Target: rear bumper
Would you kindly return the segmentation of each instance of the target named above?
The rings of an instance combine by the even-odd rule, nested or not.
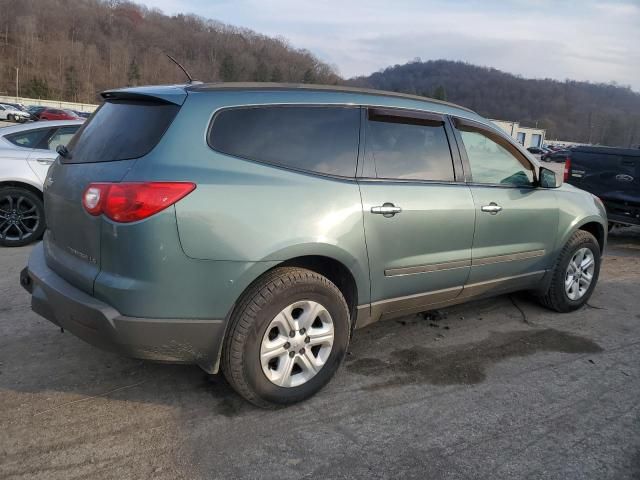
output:
[[[186,319],[144,318],[123,316],[116,309],[78,289],[59,276],[46,265],[43,247],[40,242],[33,250],[26,268],[21,273],[20,283],[32,296],[31,304],[33,311],[92,345],[136,358],[173,363],[183,363],[198,364],[205,370],[213,373],[217,367],[217,358],[224,332],[224,321],[220,319]]]

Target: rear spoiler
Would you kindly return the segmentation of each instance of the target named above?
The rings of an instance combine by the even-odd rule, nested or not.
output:
[[[184,102],[188,94],[184,87],[179,85],[173,86],[155,86],[137,87],[109,90],[105,91],[100,94],[105,101],[110,100],[120,100],[157,101],[161,103],[173,104],[181,106]]]

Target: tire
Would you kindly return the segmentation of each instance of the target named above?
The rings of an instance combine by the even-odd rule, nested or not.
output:
[[[601,254],[599,244],[593,235],[585,231],[577,230],[571,237],[562,250],[552,272],[552,277],[548,289],[539,296],[540,302],[545,306],[555,311],[564,313],[576,310],[586,304],[593,292],[598,280],[601,262]],[[593,267],[590,282],[583,293],[576,293],[576,289],[581,290],[583,279],[588,279],[590,267],[581,267],[579,276],[575,277],[575,269],[571,268],[570,273],[570,263],[575,262],[574,256],[586,250],[590,252],[593,260]],[[584,255],[581,265],[586,265],[588,255]],[[573,289],[568,291],[570,281]],[[570,298],[572,292],[575,298]]]
[[[346,353],[350,335],[350,316],[346,301],[338,288],[324,276],[306,269],[294,267],[277,267],[253,283],[242,296],[233,312],[223,346],[222,361],[222,370],[228,382],[244,398],[255,405],[264,408],[273,408],[302,401],[312,396],[326,385],[338,369]],[[300,328],[290,342],[285,339],[287,332],[273,322],[285,323],[282,312],[291,309],[286,322],[296,318],[297,326],[312,325],[307,333]],[[321,337],[313,332],[328,331],[329,319],[333,329],[332,346],[314,344]],[[266,363],[265,345],[271,345],[273,336],[273,345],[286,341],[278,350],[282,354]],[[278,384],[267,376],[277,377],[277,372],[286,370],[290,363],[292,374],[287,377],[291,385]],[[313,363],[323,361],[321,365],[314,374],[312,369],[302,368],[313,354]],[[295,384],[310,375],[314,375],[300,384]],[[314,304],[320,307],[305,309]]]
[[[16,187],[0,187],[0,246],[13,247],[23,246],[40,239],[45,229],[45,216],[43,203],[41,198],[33,192],[24,188]]]
[[[12,114],[8,114],[7,117],[7,121],[9,122],[13,122],[14,120],[14,118]]]

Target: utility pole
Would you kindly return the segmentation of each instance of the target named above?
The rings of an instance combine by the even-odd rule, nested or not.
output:
[[[18,101],[19,95],[19,69],[18,67],[14,67],[16,71],[16,103],[19,103],[19,99]]]

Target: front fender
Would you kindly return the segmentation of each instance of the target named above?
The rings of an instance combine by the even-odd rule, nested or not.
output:
[[[558,236],[555,252],[558,255],[573,233],[588,224],[593,223],[598,224],[602,230],[602,241],[601,250],[603,251],[606,244],[608,222],[605,208],[600,199],[588,193],[578,189],[572,189],[559,191],[558,205],[560,210]]]

